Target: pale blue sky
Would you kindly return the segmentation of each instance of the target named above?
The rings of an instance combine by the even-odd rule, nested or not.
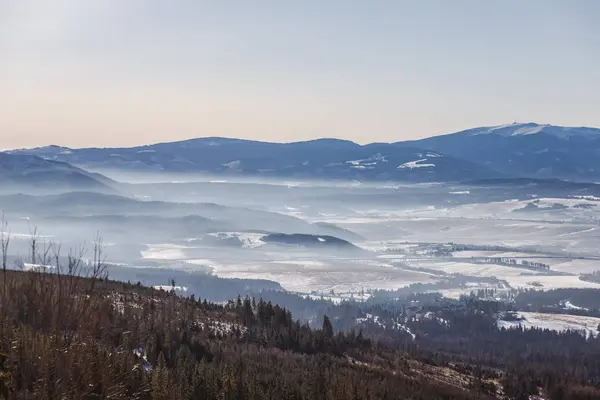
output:
[[[318,137],[340,137],[362,142],[407,140],[474,127],[522,121],[568,125],[600,125],[600,0],[416,0],[412,1],[290,0],[170,0],[0,0],[0,148],[42,145],[50,143],[73,146],[99,146],[128,145],[206,136],[226,136],[275,141],[303,140]]]

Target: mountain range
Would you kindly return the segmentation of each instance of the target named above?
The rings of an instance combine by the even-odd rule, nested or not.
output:
[[[580,181],[597,181],[600,177],[600,129],[584,127],[564,127],[531,123],[521,124],[515,123],[508,125],[470,129],[452,134],[437,136],[421,140],[397,143],[401,146],[426,148],[475,163],[510,176],[546,179],[553,178]]]
[[[531,123],[515,123],[507,125],[477,128],[419,140],[390,143],[374,143],[362,145],[347,140],[327,139],[289,143],[273,143],[212,137],[126,148],[94,148],[74,149],[56,146],[10,151],[13,156],[35,156],[38,164],[43,158],[52,171],[64,169],[67,163],[73,165],[73,171],[107,171],[111,170],[145,172],[198,173],[221,176],[247,176],[313,179],[353,179],[362,181],[379,180],[421,182],[442,182],[478,179],[518,178],[557,179],[581,181],[600,181],[600,129],[583,127],[564,127]],[[4,168],[0,157],[0,168]]]

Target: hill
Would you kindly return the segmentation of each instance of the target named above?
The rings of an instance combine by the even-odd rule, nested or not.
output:
[[[114,239],[119,238],[125,242],[138,234],[149,240],[150,234],[156,240],[171,240],[175,237],[184,237],[188,238],[201,237],[206,233],[229,232],[241,232],[261,230],[266,232],[291,234],[295,233],[338,236],[342,238],[358,236],[330,224],[314,224],[295,217],[274,212],[238,207],[223,206],[211,203],[175,203],[159,201],[144,201],[129,197],[91,192],[71,192],[59,194],[36,196],[26,194],[0,195],[2,210],[7,216],[17,220],[25,215],[33,221],[53,226],[57,230],[75,232],[78,237],[100,230]]]
[[[217,304],[197,299],[198,291],[185,298],[177,294],[188,290],[174,281],[153,288],[109,280],[100,240],[94,242],[92,262],[71,254],[63,265],[53,248],[32,257],[31,264],[20,264],[25,270],[0,269],[0,398],[221,399],[489,399],[493,398],[526,399],[537,393],[547,398],[580,399],[599,398],[598,373],[600,369],[600,335],[583,335],[578,332],[530,328],[505,329],[514,306],[529,307],[563,304],[566,297],[590,307],[579,311],[600,316],[597,291],[517,294],[518,303],[504,304],[470,295],[457,301],[445,300],[435,293],[401,295],[402,291],[374,293],[374,298],[386,295],[405,302],[330,304],[319,320],[309,324],[296,321],[289,310],[265,300],[248,297]],[[276,290],[264,293],[285,301],[293,295]],[[295,301],[313,302],[298,296]]]
[[[0,280],[3,323],[0,328],[0,397],[35,398],[190,399],[273,399],[277,398],[320,399],[352,398],[356,399],[399,398],[426,399],[446,398],[461,399],[488,398],[468,390],[469,375],[412,361],[394,352],[379,349],[361,335],[334,333],[326,317],[322,329],[312,329],[295,322],[288,311],[270,303],[246,299],[219,305],[179,297],[172,292],[109,281],[96,272],[85,278],[41,272],[5,271]]]
[[[507,175],[512,176],[547,179],[554,178],[578,181],[597,181],[600,177],[600,129],[585,127],[565,127],[532,123],[516,123],[507,125],[475,128],[455,133],[413,141],[397,143],[402,146],[426,148],[435,151],[442,151],[448,155],[473,162]]]
[[[417,148],[409,148],[392,144],[376,143],[364,146],[348,141],[333,139],[323,139],[305,142],[287,143],[272,143],[220,138],[202,138],[178,142],[157,144],[132,148],[108,149],[69,149],[53,146],[35,149],[15,151],[16,154],[32,154],[67,162],[92,170],[109,170],[184,173],[199,173],[224,176],[291,177],[309,179],[382,180],[410,181],[415,182],[454,181],[470,178],[494,178],[502,175],[490,169],[459,158],[448,156],[442,152],[430,152]]]
[[[319,249],[355,251],[361,250],[357,246],[345,240],[333,236],[325,235],[320,236],[316,235],[300,234],[284,234],[278,233],[276,234],[269,234],[261,238],[262,242],[284,245],[304,247]]]
[[[45,159],[34,155],[12,154],[0,152],[0,183],[2,192],[13,191],[17,190],[29,192],[44,190],[44,193],[71,190],[93,190],[111,192],[111,180],[99,174],[88,172],[64,162]]]
[[[203,138],[128,148],[105,148],[71,149],[55,146],[15,151],[14,154],[29,154],[66,162],[93,170],[107,170],[186,173],[200,173],[229,176],[292,177],[318,179],[344,179],[425,182],[457,181],[461,180],[520,177],[593,181],[600,179],[600,129],[587,127],[567,127],[529,123],[514,123],[506,125],[474,128],[459,132],[413,141],[361,145],[345,140],[327,139],[290,143],[273,143],[221,138]]]

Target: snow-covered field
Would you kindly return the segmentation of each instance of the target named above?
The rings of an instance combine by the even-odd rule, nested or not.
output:
[[[358,293],[364,290],[379,289],[395,289],[417,282],[425,283],[434,281],[428,274],[391,268],[378,265],[367,265],[362,263],[342,262],[333,262],[323,263],[301,260],[292,262],[288,261],[282,262],[273,261],[262,263],[239,263],[219,266],[213,270],[215,274],[222,277],[258,279],[266,279],[278,282],[287,290],[304,293],[319,293],[329,294],[332,290],[336,293]]]
[[[184,259],[186,256],[184,250],[192,247],[188,247],[174,244],[155,244],[151,245],[148,245],[148,249],[141,251],[142,257],[146,259],[159,260],[177,260]]]
[[[194,248],[174,245],[170,249],[168,245],[149,245],[149,250],[142,253],[147,260],[177,261],[177,268],[192,270],[206,268],[219,277],[228,278],[265,279],[279,282],[286,290],[304,293],[330,294],[332,290],[336,293],[354,294],[373,289],[395,289],[417,282],[426,283],[435,281],[430,274],[396,268],[383,260],[376,259],[375,255],[371,258],[345,258],[319,257],[309,252],[277,252],[261,253],[259,259],[250,259],[243,257],[243,253],[232,253],[228,256],[221,255],[214,258],[195,258],[186,255],[186,251],[193,252]]]
[[[443,261],[427,260],[425,261],[410,262],[411,266],[419,268],[425,268],[434,270],[438,270],[444,273],[451,274],[457,274],[482,277],[496,277],[502,279],[509,277],[520,276],[524,273],[536,274],[536,271],[530,271],[518,268],[492,264],[476,264],[464,262],[451,262]]]
[[[499,202],[491,202],[467,204],[435,210],[428,209],[416,210],[412,213],[413,215],[446,217],[457,217],[480,218],[490,217],[512,219],[519,219],[525,216],[521,213],[515,212],[526,207],[537,207],[536,213],[527,213],[527,218],[538,220],[558,220],[563,219],[565,215],[583,215],[597,213],[595,209],[599,205],[598,201],[584,198],[534,198],[527,200],[511,199]],[[556,206],[564,208],[561,210],[556,210]]]
[[[504,328],[509,329],[516,328],[520,326],[526,329],[536,328],[552,330],[560,332],[570,330],[580,332],[588,337],[591,336],[597,337],[599,333],[598,329],[600,326],[600,318],[562,314],[551,314],[528,312],[517,312],[517,316],[523,320],[513,321],[497,320],[498,328]]]
[[[221,255],[208,258],[197,258],[188,254],[198,250],[190,246],[160,244],[150,246],[143,254],[146,259],[162,261],[178,261],[177,268],[184,268],[190,270],[207,270],[218,276],[227,278],[264,279],[278,282],[287,290],[303,293],[329,294],[332,290],[336,293],[356,294],[373,289],[397,289],[415,283],[434,283],[448,275],[457,274],[479,278],[494,277],[506,282],[513,288],[549,289],[570,287],[577,288],[600,288],[600,284],[580,280],[578,275],[552,276],[521,268],[494,264],[477,264],[466,261],[453,261],[431,257],[416,259],[405,254],[382,254],[374,251],[372,257],[340,259],[342,258],[318,256],[309,252],[275,252],[261,253],[259,258],[244,257],[243,248],[240,253],[232,253],[227,256]],[[565,272],[588,271],[595,269],[595,261],[561,259],[554,265]],[[466,256],[509,257],[528,257],[532,254],[513,252],[459,252],[458,256],[462,258]],[[456,297],[487,286],[482,283],[470,286],[443,290],[444,295]],[[540,257],[539,262],[547,261]],[[414,247],[405,247],[410,251]],[[409,268],[402,267],[406,264]]]
[[[494,258],[513,258],[519,260],[542,263],[550,266],[553,271],[575,274],[585,274],[600,270],[600,259],[585,259],[564,257],[546,256],[537,253],[515,252],[479,251],[459,251],[453,253],[453,256],[459,258],[479,258],[483,257]]]
[[[484,278],[495,277],[515,288],[551,289],[556,288],[600,288],[600,285],[580,280],[578,275],[600,270],[600,250],[600,225],[593,219],[600,204],[596,198],[586,197],[553,198],[533,196],[526,200],[509,200],[464,204],[478,198],[478,188],[439,186],[440,196],[448,201],[420,199],[414,202],[377,204],[380,199],[365,186],[356,184],[334,189],[322,187],[313,189],[324,196],[311,201],[312,192],[306,191],[304,184],[280,188],[303,196],[290,195],[278,203],[265,205],[264,209],[295,217],[309,223],[328,223],[362,236],[352,242],[371,253],[363,257],[324,256],[310,251],[278,251],[262,243],[263,234],[244,232],[221,232],[209,234],[218,239],[240,241],[239,248],[210,251],[195,246],[203,241],[198,239],[178,239],[172,244],[153,244],[141,253],[144,259],[177,263],[177,268],[206,268],[218,276],[274,280],[290,291],[306,293],[358,293],[364,289],[396,289],[415,283],[434,283],[451,274]],[[508,258],[546,264],[554,271],[571,275],[556,276],[541,274],[537,271],[496,264],[475,264],[471,258]],[[449,243],[485,246],[502,246],[512,251],[460,251],[449,255],[436,257],[418,244],[445,244]],[[398,198],[426,186],[385,184],[375,189],[398,193]],[[468,286],[443,290],[444,294],[454,297],[480,287]],[[383,162],[383,158],[347,161],[354,166],[369,167],[371,162]],[[425,157],[407,164],[404,168],[418,168],[426,165]],[[341,201],[337,190],[342,190],[350,197]],[[526,207],[537,208],[531,212],[514,212]],[[350,201],[355,192],[359,201]]]
[[[514,276],[503,278],[514,288],[542,289],[546,290],[562,288],[591,288],[600,289],[600,284],[580,280],[578,276],[549,276],[539,275],[537,276]]]

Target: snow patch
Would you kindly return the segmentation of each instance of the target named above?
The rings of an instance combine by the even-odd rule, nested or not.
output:
[[[418,168],[435,167],[435,164],[424,164],[426,163],[421,164],[421,162],[427,161],[426,157],[425,159],[421,159],[405,163],[397,167],[399,169],[411,169]]]
[[[552,314],[529,312],[517,312],[514,316],[517,320],[508,320],[498,319],[497,324],[498,328],[513,329],[520,327],[524,329],[531,329],[535,328],[552,330],[557,332],[576,331],[587,337],[596,337],[599,333],[598,328],[600,324],[600,318],[592,317],[563,314]]]
[[[33,271],[44,272],[54,268],[54,266],[48,265],[36,264],[24,263],[22,268],[26,271]]]
[[[182,286],[160,285],[156,285],[152,287],[154,288],[154,289],[166,291],[170,291],[172,290],[182,292],[187,292],[189,288]]]
[[[563,303],[563,307],[568,310],[570,309],[573,310],[589,310],[586,308],[580,307],[573,304],[568,300],[567,300]]]
[[[469,195],[470,193],[470,191],[468,190],[464,191],[455,191],[449,192],[449,194],[458,195]]]
[[[241,161],[240,160],[236,160],[228,163],[222,164],[223,166],[228,168],[231,169],[239,169],[241,165]]]

